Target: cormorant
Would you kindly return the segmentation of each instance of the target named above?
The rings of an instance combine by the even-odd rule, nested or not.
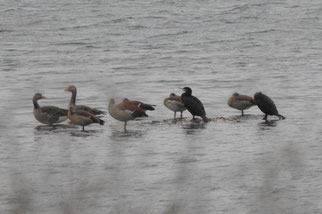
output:
[[[256,92],[254,96],[256,105],[257,105],[262,112],[265,113],[265,117],[262,119],[267,120],[268,115],[274,115],[279,117],[279,119],[285,119],[285,117],[279,114],[278,110],[277,110],[276,106],[272,100],[266,95],[261,92]]]
[[[208,122],[209,121],[207,117],[206,118],[206,113],[204,107],[202,103],[197,97],[193,96],[192,95],[192,89],[189,87],[184,87],[182,90],[185,92],[181,95],[181,99],[188,111],[193,115],[193,120],[195,117],[196,116],[201,116],[204,122]]]

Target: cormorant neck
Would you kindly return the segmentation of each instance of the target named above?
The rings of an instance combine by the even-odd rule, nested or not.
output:
[[[38,100],[37,99],[33,99],[33,104],[35,109],[39,108],[40,107],[38,103]]]
[[[73,105],[75,105],[76,101],[76,91],[72,91],[72,95],[70,100],[70,104]]]

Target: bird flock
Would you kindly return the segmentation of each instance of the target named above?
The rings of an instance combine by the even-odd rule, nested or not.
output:
[[[38,100],[47,98],[40,93],[35,93],[32,100],[34,107],[33,112],[35,119],[41,123],[51,125],[57,124],[69,119],[72,124],[81,126],[83,131],[85,131],[85,127],[93,123],[104,125],[104,121],[100,118],[107,113],[101,110],[84,105],[76,105],[77,88],[74,86],[70,86],[65,89],[65,91],[71,92],[71,97],[68,105],[68,109],[64,109],[53,106],[39,106]],[[181,96],[171,93],[169,97],[165,98],[163,103],[165,107],[174,112],[174,119],[176,119],[176,113],[181,112],[180,117],[182,120],[182,115],[185,110],[188,110],[195,120],[195,116],[200,116],[205,123],[209,122],[209,119],[207,118],[205,109],[201,101],[196,97],[192,95],[192,89],[189,87],[183,87],[183,92]],[[240,110],[242,115],[244,115],[244,110],[256,105],[265,115],[263,119],[266,120],[269,115],[279,117],[279,119],[285,119],[285,117],[280,114],[271,98],[261,92],[257,92],[253,97],[236,93],[232,94],[227,103],[231,107]],[[149,117],[145,112],[149,110],[151,111],[155,110],[154,105],[128,99],[124,98],[121,103],[116,104],[114,98],[111,98],[108,105],[108,113],[116,120],[124,122],[124,129],[126,132],[127,121],[132,120],[138,117]]]

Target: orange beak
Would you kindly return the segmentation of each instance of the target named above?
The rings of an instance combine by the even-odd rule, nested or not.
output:
[[[42,99],[46,99],[47,97],[43,95],[41,97]]]
[[[70,91],[70,88],[68,87],[63,91]]]

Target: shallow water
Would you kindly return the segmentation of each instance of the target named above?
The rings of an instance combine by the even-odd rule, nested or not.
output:
[[[0,77],[1,112],[0,125],[1,140],[0,149],[0,213],[208,213],[322,213],[322,174],[321,115],[321,69],[322,6],[319,0],[307,1],[239,1],[235,0],[215,1],[91,1],[10,1],[6,0],[0,6]],[[40,101],[40,105],[54,105],[66,108],[71,94],[63,90],[72,84],[78,87],[77,102],[106,110],[108,101],[112,96],[119,101],[124,97],[156,104],[156,111],[148,112],[149,118],[128,122],[128,132],[123,132],[123,124],[107,115],[102,118],[106,123],[102,126],[96,124],[86,127],[88,132],[82,132],[80,127],[72,126],[66,122],[53,128],[40,125],[33,117],[31,97],[37,92],[43,93],[49,99]],[[190,86],[194,93],[204,104],[208,117],[215,119],[207,124],[190,122],[191,115],[184,111],[184,121],[172,121],[173,113],[163,106],[163,99],[172,92],[181,93],[178,87]],[[262,114],[258,108],[254,107],[246,111],[246,116],[240,117],[240,112],[227,106],[228,97],[235,91],[243,94],[252,95],[259,90],[271,97],[287,120],[279,121],[273,116],[267,124],[262,119]]]

